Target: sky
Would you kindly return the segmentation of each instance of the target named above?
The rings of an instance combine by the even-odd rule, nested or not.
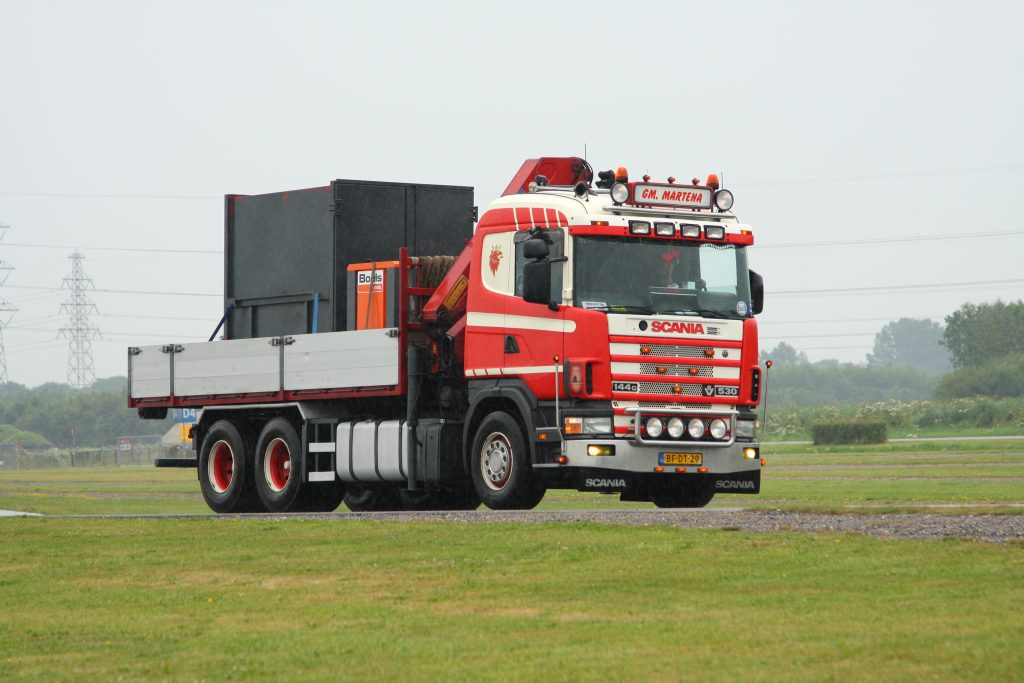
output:
[[[223,195],[260,193],[323,185],[336,178],[473,185],[481,209],[498,196],[526,157],[586,155],[597,170],[625,165],[634,176],[690,178],[717,171],[736,196],[735,212],[756,234],[750,265],[764,276],[767,302],[759,323],[763,348],[785,340],[814,359],[863,362],[880,327],[901,317],[942,319],[964,303],[1024,298],[1024,224],[1020,217],[1024,171],[1023,4],[1012,2],[735,2],[555,3],[137,2],[0,1],[0,222],[9,226],[0,242],[0,260],[12,267],[0,296],[16,308],[2,331],[9,380],[30,386],[67,380],[68,368],[64,279],[71,271],[70,253],[80,250],[96,308],[91,320],[102,334],[91,343],[96,377],[126,374],[126,346],[207,339],[222,314]]]

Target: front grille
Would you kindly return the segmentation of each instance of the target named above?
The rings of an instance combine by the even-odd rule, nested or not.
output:
[[[667,370],[663,375],[685,377],[692,376],[709,378],[714,377],[714,368],[709,366],[666,365],[660,365],[652,363],[640,363],[640,373],[647,375],[656,375],[658,367],[663,367]],[[696,374],[691,374],[690,368],[696,369]]]
[[[691,384],[675,385],[680,387],[681,391],[678,392],[674,391],[674,385],[670,383],[640,382],[639,385],[640,393],[645,394],[659,394],[689,396],[699,396],[703,394],[702,389],[703,385],[695,384]]]
[[[682,346],[678,345],[645,345],[643,346],[649,346],[651,355],[682,358],[703,358],[708,357],[705,352],[708,351],[713,351],[713,347]]]
[[[688,404],[670,403],[646,401],[640,401],[636,404],[641,408],[667,408],[676,409],[680,408],[690,410],[706,410],[710,406],[699,404]]]

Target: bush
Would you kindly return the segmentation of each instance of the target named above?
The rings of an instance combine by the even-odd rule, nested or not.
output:
[[[936,396],[940,398],[965,398],[975,396],[1004,397],[1024,397],[1024,353],[1015,353],[995,359],[978,366],[964,367],[942,377],[935,391]]]
[[[812,441],[817,445],[828,444],[855,444],[884,443],[887,437],[886,424],[882,421],[856,420],[854,421],[833,421],[814,424],[811,428]]]

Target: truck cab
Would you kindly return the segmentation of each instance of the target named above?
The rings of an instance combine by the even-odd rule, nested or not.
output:
[[[748,269],[747,250],[754,243],[753,232],[731,212],[732,196],[712,174],[705,183],[630,181],[625,168],[603,173],[595,186],[582,159],[529,160],[507,191],[482,214],[474,239],[466,305],[463,368],[470,395],[466,443],[487,414],[502,406],[523,427],[534,485],[616,493],[626,500],[650,500],[667,507],[704,505],[718,492],[758,493],[761,466],[754,410],[761,396],[756,316],[763,306],[762,278]],[[469,466],[496,490],[509,485],[515,464],[503,454],[493,458],[485,437],[469,448]],[[564,185],[536,170],[544,168]],[[496,450],[513,450],[508,442]]]

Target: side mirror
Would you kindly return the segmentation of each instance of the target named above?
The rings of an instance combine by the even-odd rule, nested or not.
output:
[[[535,238],[526,241],[523,246],[523,254],[525,258],[536,260],[546,259],[549,255],[550,251],[547,242],[541,239]]]
[[[523,299],[527,302],[547,305],[551,304],[551,261],[541,260],[525,263],[523,271]],[[538,240],[529,240],[523,248],[528,251],[532,242],[542,242]]]
[[[764,290],[763,279],[761,275],[751,270],[749,273],[750,287],[752,299],[753,314],[759,314],[763,311],[764,299]]]

